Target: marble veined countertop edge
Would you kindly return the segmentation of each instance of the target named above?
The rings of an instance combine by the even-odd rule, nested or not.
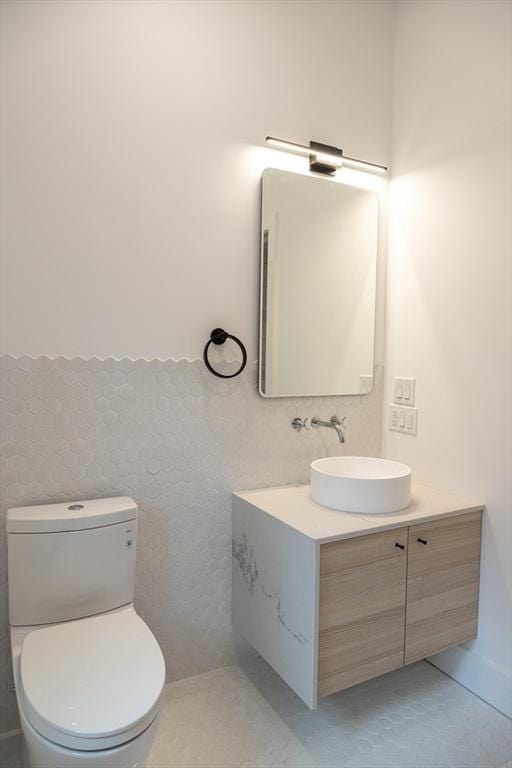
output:
[[[234,492],[234,496],[240,498],[284,524],[320,544],[415,524],[430,522],[436,518],[482,510],[486,507],[483,503],[427,486],[413,483],[412,488],[412,503],[407,509],[391,514],[371,514],[367,515],[336,511],[322,506],[313,501],[310,494],[310,486],[306,484],[282,486]]]

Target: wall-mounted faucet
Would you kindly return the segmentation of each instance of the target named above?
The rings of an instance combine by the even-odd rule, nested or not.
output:
[[[346,417],[344,417],[340,420],[335,414],[329,421],[324,421],[315,416],[311,421],[311,426],[316,427],[314,428],[323,427],[330,428],[335,430],[339,438],[339,442],[343,444],[345,441],[345,437],[344,430]],[[303,419],[299,417],[297,417],[292,420],[291,425],[295,431],[299,432],[303,429],[308,430],[308,418]]]
[[[335,415],[328,421],[324,421],[315,416],[311,421],[311,425],[316,428],[320,427],[324,427],[334,429],[338,435],[339,441],[342,445],[345,441],[344,426],[345,418],[344,416],[341,420]]]

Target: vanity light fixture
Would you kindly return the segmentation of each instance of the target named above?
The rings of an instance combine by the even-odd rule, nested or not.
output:
[[[310,141],[308,146],[303,145],[273,137],[267,135],[266,142],[271,146],[280,150],[308,157],[310,162],[310,171],[333,176],[341,167],[383,175],[387,172],[387,167],[353,158],[345,156],[341,148],[314,141]]]

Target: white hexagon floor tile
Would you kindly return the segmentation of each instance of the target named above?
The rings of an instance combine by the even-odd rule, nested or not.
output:
[[[512,722],[425,661],[416,663],[320,701],[317,711],[310,711],[261,658],[254,659],[248,664],[217,669],[167,686],[158,734],[146,768],[346,768],[512,768]],[[0,763],[3,768],[20,768],[20,738],[0,741]]]
[[[310,711],[260,657],[240,667],[231,666],[171,684],[167,687],[160,728],[148,768],[279,768],[284,765],[311,768],[504,768],[512,757],[512,722],[427,662],[416,663],[320,701],[317,711]]]

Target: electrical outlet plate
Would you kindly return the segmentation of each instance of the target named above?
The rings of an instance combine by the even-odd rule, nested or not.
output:
[[[418,409],[414,407],[404,406],[393,403],[389,405],[389,417],[388,426],[389,430],[411,435],[417,435],[417,415]]]
[[[414,406],[415,402],[415,378],[407,377],[395,377],[393,383],[393,402],[397,404],[409,406]]]

